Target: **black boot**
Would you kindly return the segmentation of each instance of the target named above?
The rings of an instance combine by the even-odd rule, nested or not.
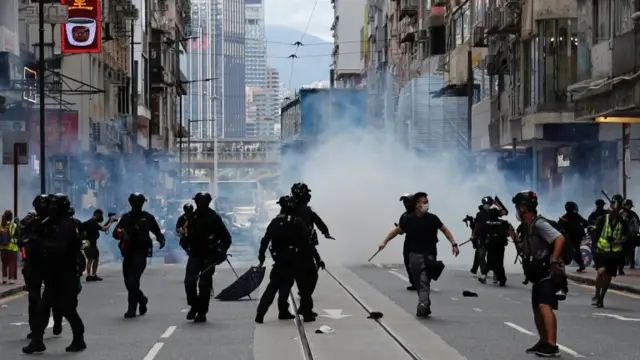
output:
[[[148,309],[147,307],[148,303],[148,298],[144,297],[139,303],[139,313],[140,315],[144,315],[147,313]]]
[[[83,337],[74,337],[74,338],[71,344],[67,347],[65,348],[66,352],[80,352],[86,350],[87,347]]]
[[[197,315],[197,311],[195,307],[192,306],[188,312],[186,316],[186,320],[192,321],[193,320],[194,320]]]
[[[199,313],[195,316],[194,323],[203,323],[207,321],[207,318],[205,314]]]
[[[136,305],[133,305],[129,304],[127,312],[124,315],[125,318],[134,318],[137,316],[136,309]]]
[[[264,320],[264,315],[260,314],[256,314],[255,320],[254,321],[259,324],[263,324]]]
[[[287,311],[288,312],[280,312],[278,316],[278,319],[281,320],[291,320],[295,318],[295,315],[294,315]]]
[[[26,354],[42,353],[42,352],[46,351],[46,347],[42,339],[38,339],[36,340],[32,339],[29,344],[25,347],[22,348],[22,352]]]
[[[53,326],[53,333],[55,336],[59,336],[62,332],[62,323],[55,322]]]

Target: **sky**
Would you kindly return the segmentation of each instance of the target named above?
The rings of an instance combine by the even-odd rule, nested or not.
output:
[[[265,23],[272,25],[277,25],[289,27],[304,32],[308,23],[309,25],[307,32],[326,41],[333,41],[330,29],[334,17],[333,12],[333,6],[330,0],[317,0],[317,5],[314,12],[313,10],[316,0],[264,0],[265,4]]]

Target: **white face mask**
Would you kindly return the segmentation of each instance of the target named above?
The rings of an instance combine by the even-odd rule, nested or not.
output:
[[[425,203],[427,204],[423,204],[421,208],[422,212],[424,213],[428,212],[429,208],[429,203]]]

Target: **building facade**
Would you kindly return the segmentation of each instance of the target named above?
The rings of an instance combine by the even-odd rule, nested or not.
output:
[[[246,116],[245,103],[245,49],[246,45],[245,24],[245,0],[221,0],[223,4],[222,11],[222,48],[223,60],[222,83],[223,90],[222,99],[223,112],[220,133],[223,137],[240,138],[245,137],[245,120]]]
[[[356,87],[361,86],[362,78],[361,72],[363,67],[363,55],[361,52],[361,45],[364,41],[361,30],[364,22],[363,11],[367,2],[366,0],[332,0],[334,12],[334,19],[331,29],[333,31],[334,47],[332,51],[332,59],[333,79],[337,87]]]
[[[245,79],[246,86],[255,87],[267,87],[267,64],[266,60],[267,54],[267,45],[265,35],[264,12],[264,7],[263,0],[245,0],[245,20],[246,24],[245,31],[245,37],[246,41],[245,50]]]

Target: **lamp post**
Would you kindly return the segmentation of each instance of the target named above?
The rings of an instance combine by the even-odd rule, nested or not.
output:
[[[40,161],[39,165],[40,177],[40,186],[41,194],[47,193],[46,188],[46,153],[45,148],[46,144],[45,131],[45,108],[46,104],[45,97],[45,74],[46,68],[45,57],[44,34],[45,30],[44,23],[44,0],[39,0],[39,57],[38,61],[39,67],[39,75],[38,79],[40,112],[39,113],[39,125]]]

